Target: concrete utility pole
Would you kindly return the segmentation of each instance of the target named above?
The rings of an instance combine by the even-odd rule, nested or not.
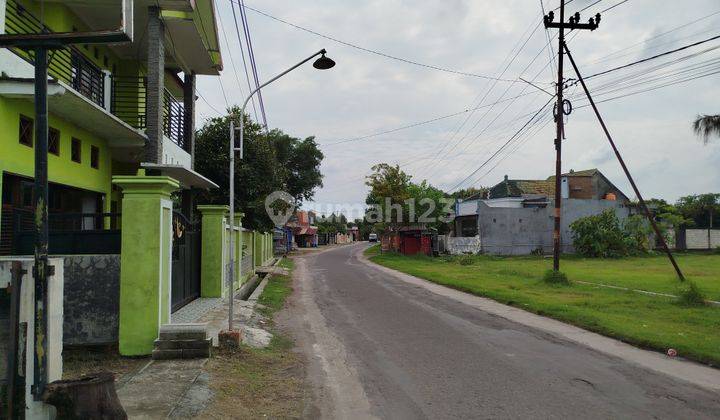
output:
[[[562,173],[561,156],[561,145],[564,135],[563,116],[566,115],[564,107],[566,102],[563,98],[563,66],[565,39],[565,29],[574,30],[584,29],[592,31],[598,27],[600,20],[600,14],[596,14],[595,18],[590,18],[588,23],[579,23],[580,17],[579,11],[576,13],[565,23],[565,0],[560,0],[560,22],[554,22],[554,12],[550,11],[544,18],[544,24],[546,28],[559,28],[558,45],[558,68],[557,91],[557,101],[554,112],[556,123],[556,133],[555,144],[556,154],[555,177],[555,205],[554,220],[553,243],[553,269],[556,273],[560,269],[561,225],[561,201],[562,197],[561,188],[561,177]]]

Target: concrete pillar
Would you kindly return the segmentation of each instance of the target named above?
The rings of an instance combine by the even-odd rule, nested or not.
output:
[[[160,14],[162,10],[158,7],[152,6],[148,8],[147,39],[147,55],[146,118],[146,133],[148,137],[148,142],[145,147],[145,162],[162,163],[163,157],[162,145],[163,141],[163,115],[164,93],[164,26]]]
[[[226,239],[224,222],[230,207],[226,205],[198,205],[197,208],[202,216],[202,237],[201,241],[202,245],[201,262],[201,297],[221,297],[223,294],[224,280],[224,252]]]
[[[121,256],[119,341],[120,354],[127,356],[151,354],[153,347],[153,342],[158,336],[160,325],[170,322],[171,300],[172,213],[173,205],[170,194],[179,188],[179,183],[170,177],[162,176],[145,176],[144,170],[139,170],[137,176],[114,176],[112,182],[123,190],[122,211],[123,218]]]
[[[196,87],[196,76],[194,72],[189,74],[185,74],[183,91],[184,113],[185,111],[183,129],[185,150],[191,155],[191,168],[194,168],[195,156],[195,109]]]

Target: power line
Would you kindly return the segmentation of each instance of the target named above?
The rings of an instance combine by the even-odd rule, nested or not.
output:
[[[252,11],[268,18],[300,30],[349,47],[386,58],[429,69],[465,76],[507,82],[513,82],[515,80],[495,78],[490,76],[467,72],[455,70],[443,67],[423,63],[410,59],[404,58],[383,52],[360,46],[354,43],[342,40],[293,23],[283,19],[273,16],[268,13],[240,3],[236,0],[229,0],[244,8]]]
[[[529,124],[533,122],[538,115],[556,98],[553,96],[519,129],[489,158],[482,164],[465,178],[457,184],[451,189],[448,191],[452,192],[468,180],[470,179],[479,171],[491,160],[513,141]]]
[[[235,5],[232,1],[230,4],[232,10],[233,20],[242,58],[245,75],[249,94],[253,90],[251,86],[247,64],[247,62],[245,58],[245,54],[240,34],[239,26],[237,21],[237,17],[235,9]],[[255,103],[254,97],[251,97],[251,103],[255,117],[255,121],[259,121],[257,109]]]
[[[244,9],[244,0],[241,0],[239,6],[243,27],[245,35],[247,48],[256,89],[257,89],[258,101],[265,128],[267,130],[268,128],[266,115],[263,98],[261,90],[259,90],[260,86],[260,81],[257,69],[252,40],[250,33],[249,23]]]
[[[643,63],[675,53],[681,51],[718,39],[720,39],[720,34],[712,37],[665,52],[643,59],[600,72],[589,76],[585,77],[586,80],[616,71]]]
[[[720,9],[708,15],[703,16],[694,20],[678,26],[644,40],[618,50],[604,56],[590,63],[591,64],[595,64],[605,60],[606,59],[619,53],[626,51],[635,47],[656,39],[699,22],[712,17],[716,15],[720,14]]]
[[[627,2],[629,0],[621,0],[621,1],[605,9],[600,11],[601,14],[606,12]]]
[[[457,116],[482,108],[489,107],[501,102],[506,102],[520,97],[529,95],[535,92],[530,92],[510,98],[503,99],[497,102],[490,104],[488,104],[475,108],[466,109],[461,111],[436,117],[426,120],[375,133],[363,136],[341,140],[339,141],[324,144],[321,146],[329,146],[368,139],[382,135],[396,132],[407,129],[432,123]]]
[[[230,58],[231,63],[236,82],[242,96],[245,96],[243,92],[242,85],[240,82],[237,69],[235,65],[234,58],[233,59],[232,49],[229,42],[226,32],[222,26],[222,19],[221,16],[219,20],[220,26],[220,30],[223,34],[224,39],[228,50],[228,54]]]

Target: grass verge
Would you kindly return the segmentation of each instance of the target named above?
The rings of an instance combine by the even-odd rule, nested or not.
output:
[[[374,262],[451,288],[486,297],[536,313],[566,322],[646,348],[665,351],[669,348],[676,348],[681,356],[720,367],[720,307],[706,305],[683,306],[675,299],[589,285],[573,282],[571,287],[559,287],[544,282],[542,276],[552,262],[536,257],[500,257],[474,256],[474,264],[464,265],[455,258],[408,257],[389,253],[379,254],[377,248],[369,248],[366,253]],[[672,275],[672,268],[661,256],[615,260],[591,260],[579,258],[564,258],[562,271],[574,280],[583,280],[632,288],[640,288],[651,291],[679,295],[683,287]],[[720,284],[720,256],[707,255],[680,255],[678,260],[688,273],[696,273],[692,277],[696,285],[712,298],[716,298]],[[648,274],[644,277],[638,273],[643,270]]]
[[[286,300],[292,291],[290,275],[272,275],[258,301],[257,311],[268,318],[271,331],[274,335],[270,345],[264,349],[257,349],[242,345],[239,349],[219,351],[208,361],[207,368],[210,375],[210,386],[215,395],[214,400],[203,414],[204,418],[296,418],[301,416],[305,402],[304,363],[300,356],[292,351],[294,345],[291,339],[281,334],[274,326],[273,318],[276,313],[283,308]],[[292,260],[284,259],[279,265],[292,270]]]

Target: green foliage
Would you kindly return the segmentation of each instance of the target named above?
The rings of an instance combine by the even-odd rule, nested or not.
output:
[[[581,255],[589,257],[618,257],[626,255],[625,245],[623,232],[616,214],[613,210],[607,210],[600,214],[577,219],[570,226],[573,232],[573,244],[577,252]]]
[[[632,255],[636,255],[647,252],[650,248],[648,238],[651,231],[648,223],[642,216],[636,215],[627,218],[625,222],[621,224],[613,209],[609,209],[599,214],[577,219],[570,226],[573,232],[573,244],[577,252],[583,256],[601,258],[614,258]]]
[[[265,198],[272,192],[281,190],[290,193],[299,203],[312,197],[316,188],[322,186],[322,176],[319,169],[323,156],[312,136],[303,140],[289,136],[278,129],[265,133],[260,126],[244,116],[245,121],[244,150],[244,158],[235,160],[235,204],[238,211],[244,213],[243,225],[249,228],[265,231],[274,227],[265,210]],[[219,188],[202,192],[198,202],[205,204],[227,204],[229,199],[229,171],[228,140],[230,119],[234,119],[237,127],[239,120],[239,109],[236,107],[229,110],[229,115],[211,119],[196,133],[195,158],[195,170],[202,174],[217,184]]]
[[[474,264],[475,260],[474,259],[471,255],[462,255],[457,258],[458,265],[459,264],[465,266]]]
[[[543,276],[543,281],[548,284],[557,285],[569,286],[571,284],[566,274],[562,272],[553,270],[547,270]]]
[[[682,197],[678,200],[676,206],[682,216],[691,220],[696,227],[702,228],[717,227],[720,221],[720,194],[716,193],[709,193],[707,194],[693,195]]]
[[[336,214],[332,214],[328,217],[322,216],[318,219],[316,219],[316,224],[318,228],[318,233],[327,233],[331,234],[340,233],[347,233],[347,219],[344,214],[334,215]]]
[[[707,305],[705,296],[695,283],[691,281],[686,281],[686,286],[681,289],[678,294],[678,302],[681,306],[690,307],[703,306]]]
[[[420,223],[424,224],[428,227],[437,229],[440,234],[445,233],[449,229],[447,224],[446,217],[451,207],[453,200],[447,197],[443,191],[431,185],[425,180],[419,183],[411,183],[411,176],[402,171],[399,166],[392,166],[386,163],[382,163],[371,167],[373,173],[367,177],[366,184],[370,189],[366,198],[366,203],[370,206],[366,213],[365,220],[375,225],[375,230],[379,232],[388,227]]]

